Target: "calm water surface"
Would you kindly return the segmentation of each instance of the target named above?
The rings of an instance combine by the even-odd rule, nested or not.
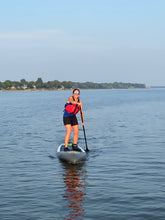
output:
[[[119,90],[81,91],[81,98],[84,108],[85,125],[88,144],[90,151],[84,164],[71,165],[60,162],[56,155],[56,149],[63,141],[65,134],[65,129],[62,123],[63,106],[71,91],[20,92],[0,92],[0,220],[17,220],[21,219],[28,220],[80,219],[140,220],[165,220],[165,214],[165,98],[165,89],[150,89],[148,90]],[[79,145],[85,148],[83,133],[80,123]]]

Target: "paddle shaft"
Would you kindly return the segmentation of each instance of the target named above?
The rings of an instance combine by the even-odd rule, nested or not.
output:
[[[84,125],[82,125],[83,129],[84,136],[86,148],[86,151],[89,151],[87,144],[86,133],[85,134],[85,129]],[[82,114],[82,111],[80,107],[80,111],[82,123],[84,122]]]

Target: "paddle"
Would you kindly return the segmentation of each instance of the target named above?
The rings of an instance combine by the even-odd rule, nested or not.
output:
[[[86,136],[84,124],[83,126],[82,124],[83,128],[84,138],[85,140],[86,150],[84,151],[88,152],[89,150],[87,145],[87,141]],[[80,107],[80,111],[82,123],[84,122],[83,119],[82,115],[82,111]]]

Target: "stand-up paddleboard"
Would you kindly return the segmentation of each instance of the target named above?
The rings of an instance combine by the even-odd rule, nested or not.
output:
[[[66,144],[62,144],[58,147],[57,152],[57,154],[59,159],[73,164],[79,163],[80,161],[85,160],[86,156],[86,152],[79,146],[76,146],[81,150],[79,151],[74,151],[72,148],[72,144],[68,144],[68,147],[69,151],[64,151],[65,145]]]

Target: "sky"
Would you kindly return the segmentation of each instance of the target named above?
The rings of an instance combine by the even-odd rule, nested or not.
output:
[[[158,86],[165,85],[165,0],[45,0],[4,0],[0,0],[0,81],[2,82],[6,80],[17,81],[24,79],[28,81],[36,81],[40,76],[44,82],[55,80],[64,81],[84,82],[88,81],[101,83],[106,82],[110,83],[117,82],[145,83],[148,86]]]

